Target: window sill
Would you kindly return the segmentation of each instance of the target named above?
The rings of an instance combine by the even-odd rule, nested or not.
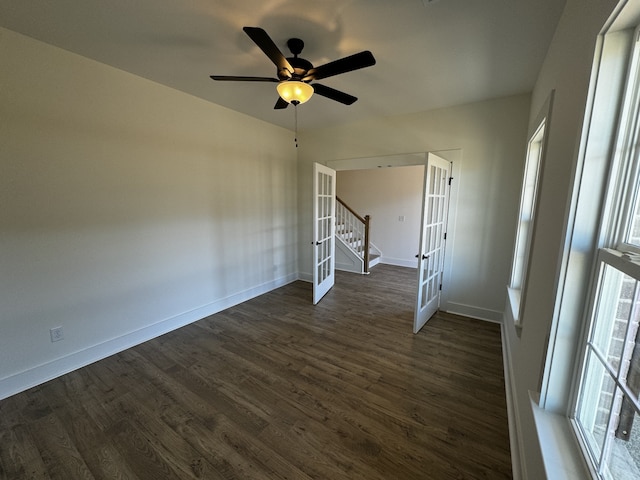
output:
[[[568,417],[546,411],[539,406],[538,394],[529,391],[530,400],[539,443],[541,450],[547,478],[557,480],[582,480],[590,478],[594,478],[588,468]]]

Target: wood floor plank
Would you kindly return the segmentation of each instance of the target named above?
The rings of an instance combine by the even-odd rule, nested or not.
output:
[[[337,271],[336,285],[316,307],[311,304],[311,286],[303,281],[293,283],[0,402],[0,479],[52,478],[77,479],[281,479],[510,479],[511,471],[499,325],[438,312],[418,335],[411,333],[416,279],[416,270],[379,264],[367,277]]]
[[[151,436],[144,430],[144,426],[138,424],[127,419],[123,419],[111,429],[109,432],[113,439],[113,444],[121,456],[125,459],[126,463],[138,478],[179,479],[179,474],[166,462],[161,453],[157,451],[151,441]]]
[[[0,479],[4,480],[23,479],[40,479],[44,480],[50,478],[37,446],[33,442],[31,434],[25,426],[21,425],[17,425],[9,429],[3,429],[0,432],[0,464]]]
[[[51,413],[45,417],[39,418],[29,425],[29,432],[40,453],[40,455],[49,475],[53,479],[76,479],[89,480],[95,478],[90,471],[83,457],[69,435],[64,425],[55,414]]]

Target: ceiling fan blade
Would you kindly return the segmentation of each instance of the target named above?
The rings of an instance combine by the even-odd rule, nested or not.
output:
[[[278,99],[274,107],[274,109],[285,109],[290,104],[279,96]]]
[[[290,77],[294,70],[290,63],[284,56],[266,32],[266,31],[258,27],[244,27],[243,30],[277,67],[279,72],[288,72],[287,76]]]
[[[271,82],[278,83],[279,81],[278,79],[269,77],[264,77],[242,76],[229,76],[211,75],[210,78],[217,81],[234,81],[257,82]]]
[[[317,94],[333,100],[337,101],[346,105],[350,105],[357,101],[357,97],[348,94],[343,92],[324,85],[315,83],[312,86]]]
[[[317,80],[340,74],[375,65],[376,61],[371,52],[369,51],[364,51],[359,53],[313,68],[308,72],[304,79],[306,81]]]

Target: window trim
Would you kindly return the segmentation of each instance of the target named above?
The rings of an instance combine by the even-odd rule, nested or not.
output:
[[[640,46],[639,37],[640,25],[632,30],[628,28],[604,33],[599,38],[599,49],[594,67],[599,71],[592,81],[603,73],[603,60],[608,59],[605,54],[607,37],[613,38],[613,50],[620,54],[624,52],[624,58],[616,60],[617,71],[622,73],[621,79],[622,83],[616,86],[615,73],[602,84],[613,89],[613,94],[600,86],[614,106],[606,110],[606,117],[611,119],[608,153],[600,155],[605,161],[604,174],[600,182],[603,188],[599,203],[601,207],[594,227],[594,240],[591,267],[586,269],[588,275],[585,305],[579,310],[572,310],[578,313],[581,324],[574,361],[569,403],[566,414],[570,421],[577,441],[593,478],[601,478],[596,470],[605,468],[601,464],[605,451],[601,452],[598,459],[594,458],[588,442],[577,418],[582,401],[581,397],[589,350],[597,356],[597,350],[589,346],[594,325],[594,319],[602,275],[607,264],[623,273],[633,273],[633,277],[640,279],[640,264],[624,257],[623,252],[640,250],[637,246],[631,246],[620,241],[626,230],[626,226],[633,212],[633,200],[637,187],[632,181],[638,178],[640,172],[639,151],[635,144],[640,138]],[[590,143],[596,143],[604,137],[592,138],[591,132],[595,130],[593,110],[586,119],[591,130],[587,132],[584,148],[589,149]],[[543,380],[542,391],[546,396],[551,392],[553,370],[546,364]],[[597,88],[590,95],[594,105],[598,103],[599,92]],[[559,319],[555,317],[551,338],[555,341],[556,326]],[[553,345],[546,355],[554,355],[557,345]],[[584,175],[579,179],[580,191],[584,188]],[[580,201],[572,204],[573,209],[579,209]],[[561,291],[570,277],[565,276]],[[590,156],[586,150],[582,162]],[[622,389],[616,377],[613,382]],[[559,294],[561,308],[563,302]]]
[[[523,320],[522,316],[526,300],[526,288],[528,281],[530,269],[532,240],[535,234],[537,223],[537,212],[539,208],[541,186],[548,144],[553,101],[555,90],[551,91],[537,115],[528,134],[527,149],[521,185],[521,196],[519,206],[515,240],[512,255],[510,279],[507,289],[507,298],[517,332],[520,334],[523,326]],[[531,203],[531,210],[528,215],[531,219],[523,249],[523,262],[521,268],[520,278],[516,280],[516,264],[521,236],[520,226],[522,222],[527,176],[531,159],[532,145],[537,145],[538,152],[536,156],[537,163],[534,186],[533,199]],[[537,139],[541,132],[543,138]]]
[[[628,54],[633,40],[627,29],[614,29],[616,12],[597,38],[586,109],[575,170],[574,184],[568,208],[567,227],[559,271],[555,305],[544,365],[539,387],[540,394],[539,405],[543,410],[569,416],[576,399],[579,368],[582,363],[581,340],[586,334],[584,317],[591,289],[590,279],[593,275],[597,251],[603,244],[601,222],[611,164],[602,160],[611,158],[617,136],[620,113],[629,61]]]
[[[582,480],[589,471],[594,479],[596,474],[580,448],[581,441],[574,428],[565,428],[560,425],[575,425],[571,412],[576,399],[579,368],[582,363],[582,340],[587,334],[584,320],[585,304],[589,302],[591,288],[590,280],[598,250],[603,244],[601,224],[605,203],[605,194],[618,128],[623,95],[629,62],[628,52],[634,40],[627,31],[634,26],[630,22],[640,17],[640,6],[622,1],[614,9],[597,37],[586,105],[575,162],[572,169],[573,184],[567,204],[566,228],[558,266],[557,285],[553,315],[539,388],[539,395],[530,392],[534,418],[547,473],[550,478],[562,477]],[[558,448],[545,448],[551,444]]]

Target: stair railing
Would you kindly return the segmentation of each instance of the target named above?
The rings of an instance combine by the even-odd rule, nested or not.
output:
[[[336,197],[336,234],[358,254],[363,260],[365,273],[369,272],[369,253],[370,249],[369,234],[370,215],[363,217],[358,214],[338,197]]]

